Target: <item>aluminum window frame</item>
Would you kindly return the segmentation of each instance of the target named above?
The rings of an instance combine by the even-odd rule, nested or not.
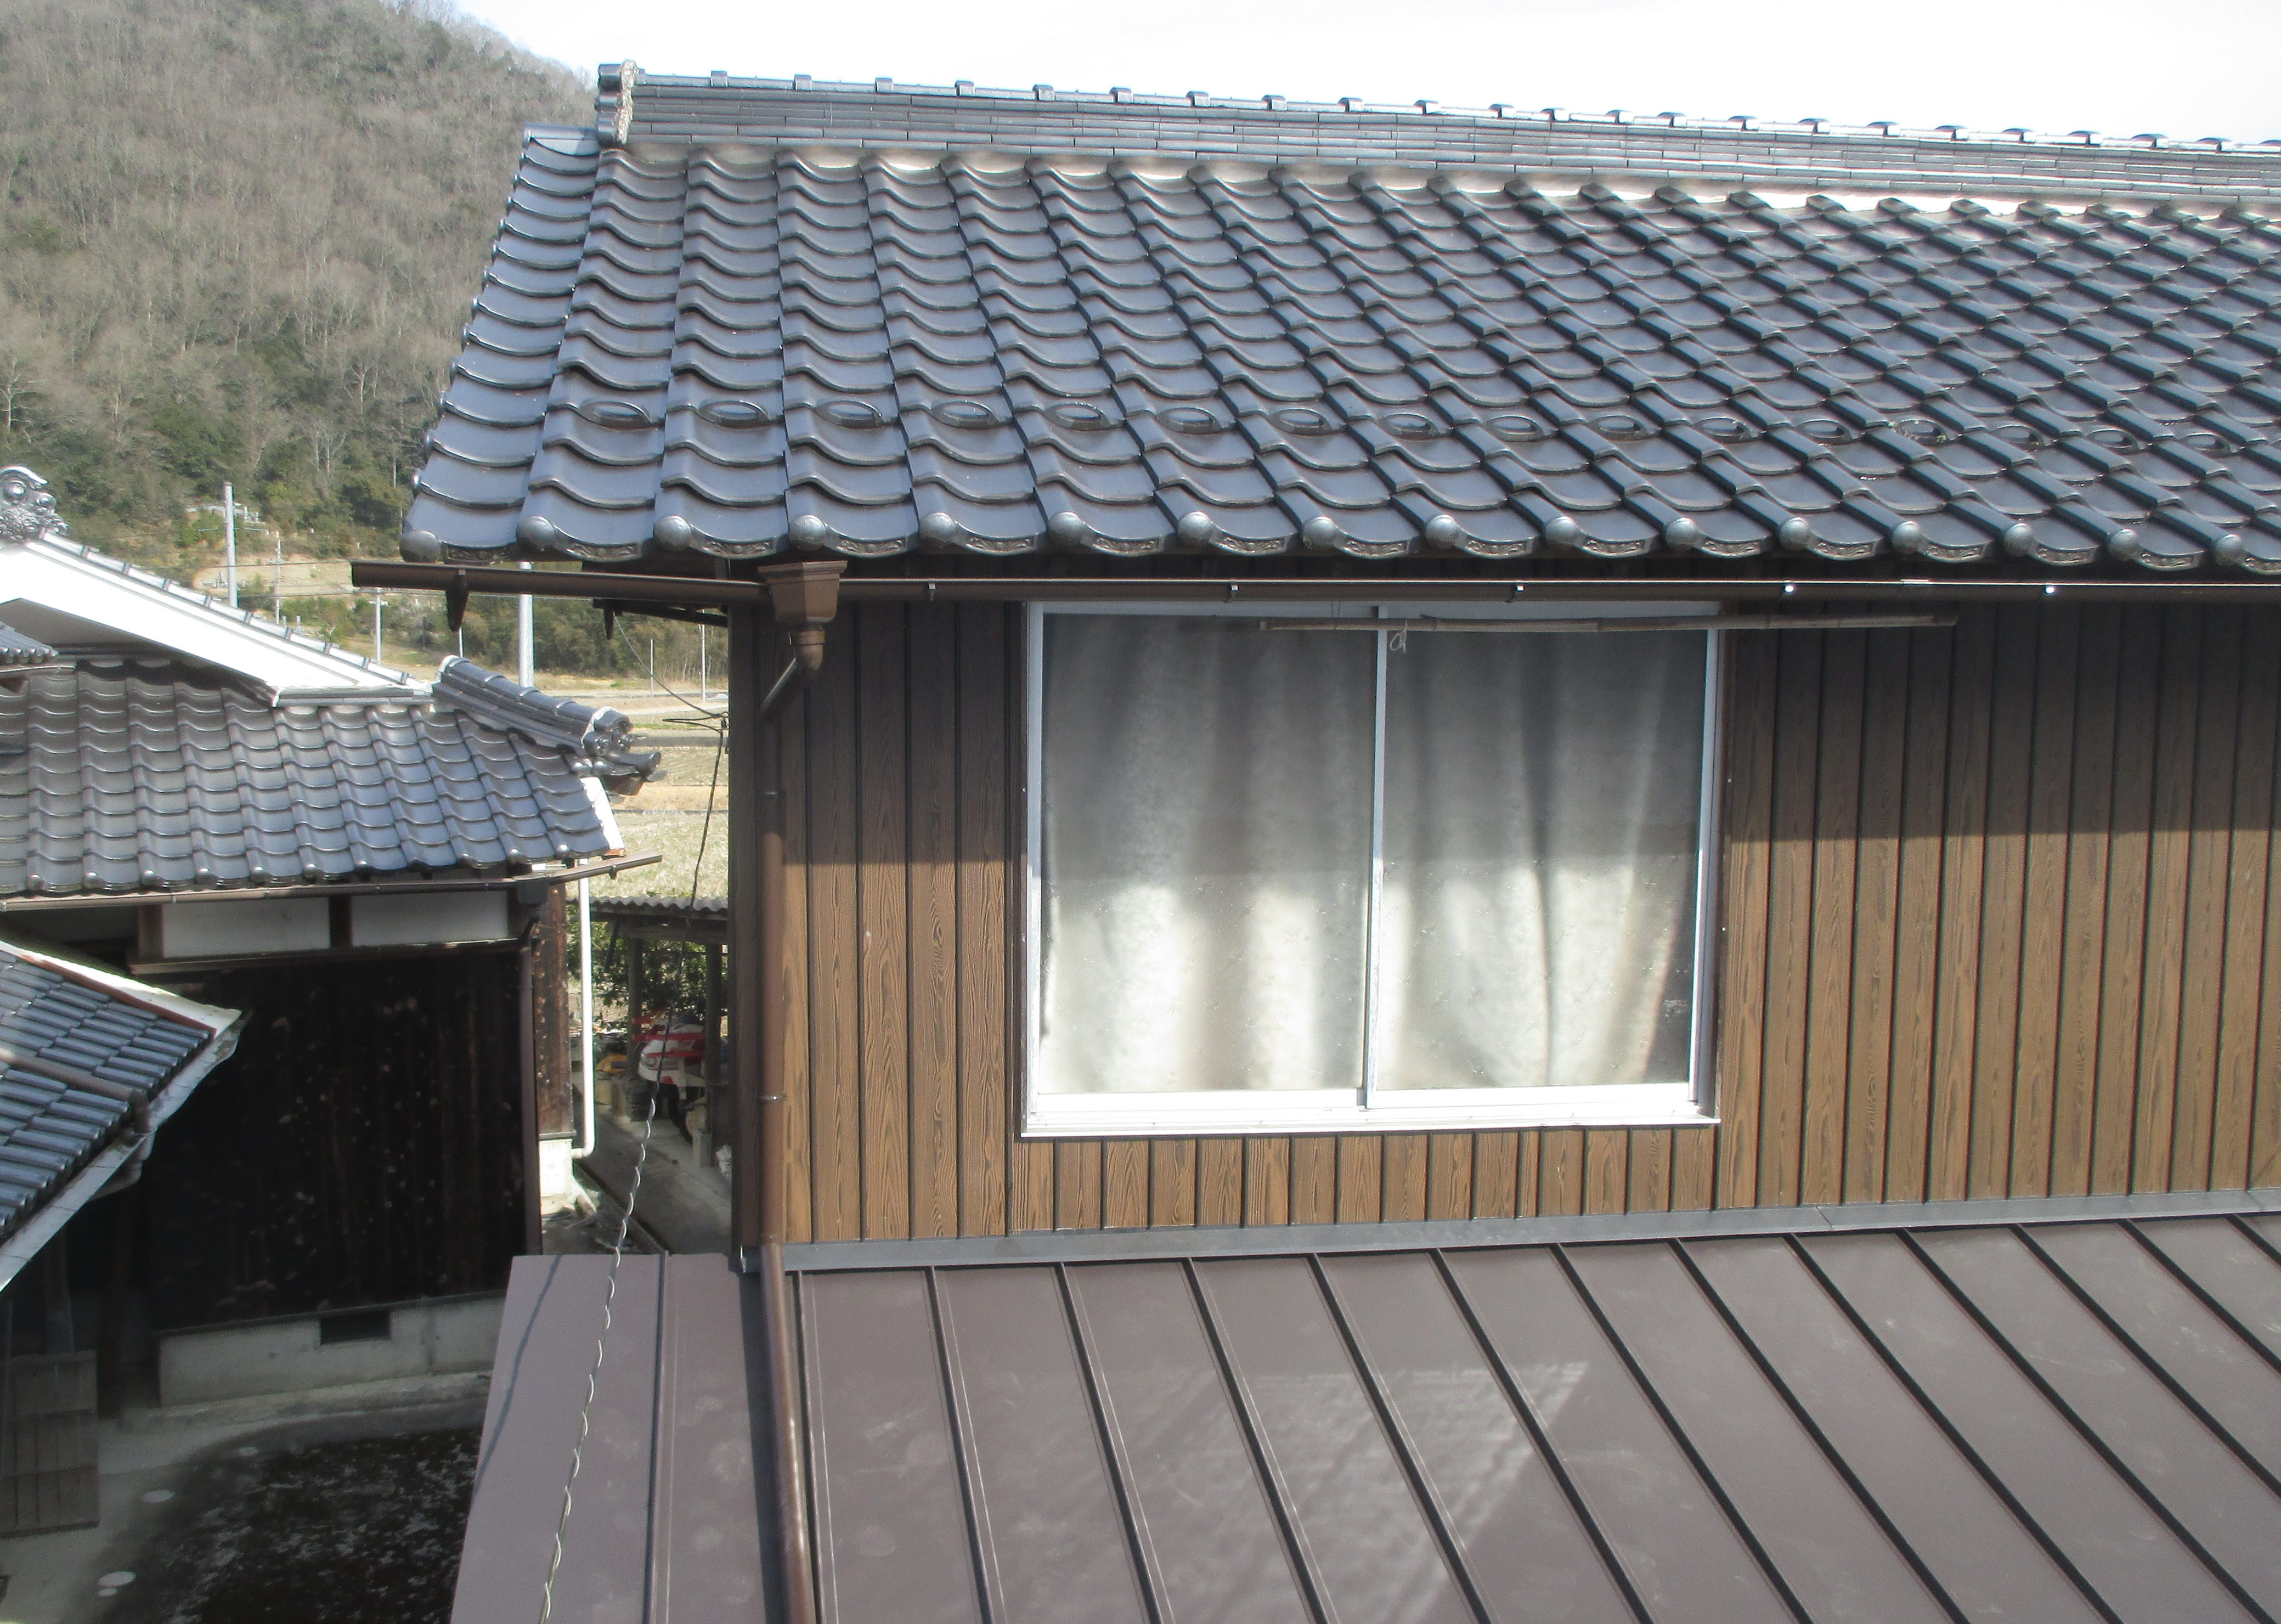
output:
[[[1210,604],[1155,600],[1025,602],[1022,607],[1021,824],[1019,897],[1021,1113],[1018,1138],[1036,1140],[1508,1130],[1531,1128],[1705,1126],[1715,1123],[1715,999],[1727,634],[1716,626],[1717,605],[1689,602],[1388,603],[1360,598],[1332,603]],[[1376,937],[1382,877],[1383,788],[1388,630],[1375,634],[1371,861],[1365,927],[1363,1075],[1357,1087],[1313,1090],[1204,1090],[1133,1094],[1053,1094],[1042,1087],[1042,978],[1045,621],[1049,615],[1352,619],[1361,623],[1427,615],[1506,620],[1682,616],[1704,618],[1705,654],[1688,1078],[1684,1082],[1438,1090],[1382,1090],[1376,1086],[1380,966]]]

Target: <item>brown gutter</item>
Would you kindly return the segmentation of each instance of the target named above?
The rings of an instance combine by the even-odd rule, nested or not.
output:
[[[730,605],[730,916],[732,947],[729,958],[734,1145],[731,1167],[731,1244],[739,1271],[757,1277],[771,1427],[768,1458],[754,1464],[776,1510],[782,1607],[772,1615],[791,1624],[814,1624],[816,1613],[784,1246],[787,1234],[785,1032],[793,989],[785,973],[785,829],[779,717],[823,666],[827,625],[837,614],[842,563],[832,561],[767,567],[759,573],[775,626],[762,621],[759,601]],[[790,643],[790,660],[764,691],[767,653],[777,630]]]
[[[1129,575],[1019,576],[855,576],[839,583],[841,601],[994,602],[1125,600],[1236,602],[1427,599],[1486,601],[1575,599],[1807,603],[1815,601],[1945,603],[2064,601],[2073,603],[2262,601],[2281,592],[2281,581],[2236,580],[1885,577],[1682,577],[1329,576],[1239,578]],[[805,565],[764,567],[760,582],[598,571],[548,571],[358,561],[352,565],[352,582],[360,587],[442,591],[463,601],[468,593],[576,598],[631,606],[641,604],[755,610],[772,600],[763,584],[774,570]]]

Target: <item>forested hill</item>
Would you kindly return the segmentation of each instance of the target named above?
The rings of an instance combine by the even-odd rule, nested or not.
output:
[[[75,534],[177,574],[201,561],[218,516],[189,514],[228,480],[304,553],[391,551],[407,478],[506,198],[522,123],[591,120],[589,89],[563,67],[530,57],[429,0],[8,0],[0,6],[0,56],[10,66],[0,120],[6,213],[0,221],[0,462],[26,462],[50,476]]]

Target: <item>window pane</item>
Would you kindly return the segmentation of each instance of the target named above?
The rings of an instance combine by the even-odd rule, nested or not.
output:
[[[1688,1076],[1705,660],[1702,633],[1420,634],[1388,656],[1379,1088],[1463,1088],[1684,1082]]]
[[[1197,616],[1045,615],[1044,622],[1040,1088],[1051,1094],[1358,1087],[1360,1079],[1373,688],[1373,638],[1351,634],[1259,631],[1254,623]]]

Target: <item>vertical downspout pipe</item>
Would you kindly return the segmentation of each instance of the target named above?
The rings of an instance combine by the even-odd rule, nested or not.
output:
[[[775,626],[769,629],[755,608],[731,610],[730,731],[731,777],[730,893],[732,936],[730,960],[735,1147],[732,1159],[731,1236],[738,1268],[758,1278],[772,1445],[765,1479],[776,1511],[783,1619],[789,1624],[812,1624],[816,1620],[784,1248],[788,1232],[786,1025],[794,989],[786,977],[785,831],[780,717],[823,663],[826,627],[836,615],[842,564],[833,561],[763,568],[758,576],[770,594]],[[790,660],[763,692],[773,630],[790,644]]]
[[[580,1001],[582,1042],[581,1071],[582,1097],[579,1134],[573,1155],[582,1159],[592,1155],[595,1146],[597,1127],[594,1090],[595,1048],[592,952],[590,880],[582,878],[577,883],[577,914],[580,947]]]

